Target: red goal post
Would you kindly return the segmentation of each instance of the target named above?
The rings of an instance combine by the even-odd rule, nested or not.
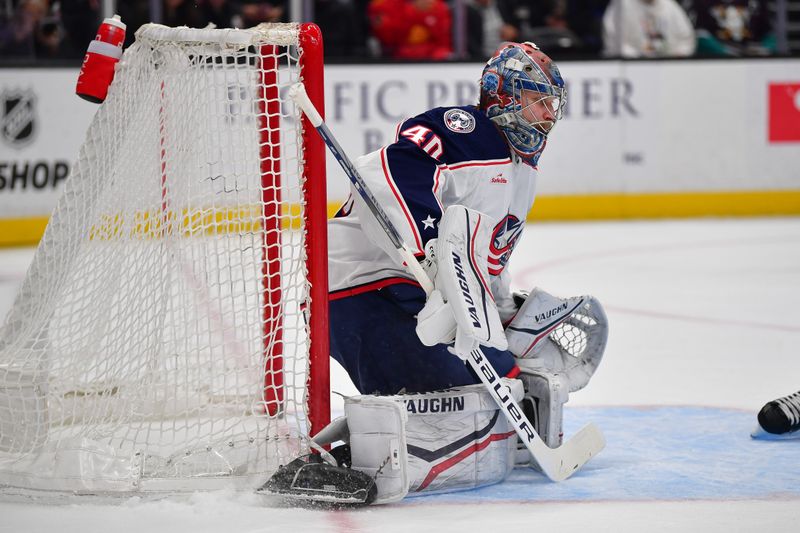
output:
[[[302,117],[302,144],[304,148],[303,168],[306,179],[303,186],[304,205],[312,215],[306,219],[306,245],[308,277],[311,283],[310,316],[309,323],[310,335],[313,340],[310,347],[309,414],[312,436],[330,422],[329,347],[327,289],[327,201],[325,147],[306,116],[299,113]],[[259,115],[261,136],[261,166],[263,201],[265,208],[273,202],[280,206],[281,202],[272,195],[280,190],[273,185],[280,175],[280,124],[280,96],[278,90],[274,43],[261,46],[261,54],[266,66],[262,71],[262,83],[263,97],[257,100],[264,110]],[[300,75],[312,100],[324,109],[323,45],[320,29],[313,23],[299,24]],[[267,357],[265,392],[267,396],[267,408],[274,412],[283,401],[282,392],[283,376],[281,370],[282,353],[277,350]],[[274,290],[277,274],[265,272],[264,280],[267,293],[274,299],[281,292]],[[265,339],[270,337],[269,328],[276,319],[273,306],[265,305]],[[270,262],[275,260],[272,243],[267,242],[264,247],[265,269]]]

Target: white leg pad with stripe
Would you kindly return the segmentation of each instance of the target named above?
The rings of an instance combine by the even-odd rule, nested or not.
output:
[[[472,385],[430,393],[387,396],[358,396],[345,399],[345,410],[352,456],[352,467],[374,477],[378,488],[377,503],[389,503],[410,495],[470,489],[503,481],[514,467],[517,437],[512,427],[498,409],[492,397],[482,385]],[[504,378],[509,393],[519,402],[523,396],[522,381]]]

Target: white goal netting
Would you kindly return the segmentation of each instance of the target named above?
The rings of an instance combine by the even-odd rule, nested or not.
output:
[[[299,79],[297,25],[262,26],[252,30],[189,30],[147,25],[138,32],[136,43],[124,53],[108,98],[96,115],[19,294],[0,331],[0,487],[80,493],[189,490],[225,486],[252,487],[264,481],[272,470],[304,450],[307,427],[308,329],[304,314],[309,300],[302,186],[303,149],[299,125],[283,97],[289,85]]]

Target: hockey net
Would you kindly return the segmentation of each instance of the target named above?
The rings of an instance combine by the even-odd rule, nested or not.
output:
[[[174,29],[152,24],[143,26],[121,60],[107,100],[98,111],[20,291],[0,331],[0,485],[6,490],[67,491],[75,494],[191,490],[222,487],[252,488],[262,483],[274,469],[306,450],[304,435],[324,425],[329,416],[324,152],[309,126],[305,129],[284,97],[290,84],[302,78],[317,106],[322,106],[322,69],[320,32],[314,25],[263,25],[250,30],[210,30]]]

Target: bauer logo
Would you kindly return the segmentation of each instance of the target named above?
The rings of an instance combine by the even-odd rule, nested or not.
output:
[[[2,101],[2,116],[0,116],[0,134],[4,142],[14,147],[19,148],[32,142],[36,131],[35,96],[32,91],[12,90],[5,90],[0,97]]]
[[[769,88],[769,125],[768,130],[769,142],[800,142],[800,81],[791,83],[770,83]]]

